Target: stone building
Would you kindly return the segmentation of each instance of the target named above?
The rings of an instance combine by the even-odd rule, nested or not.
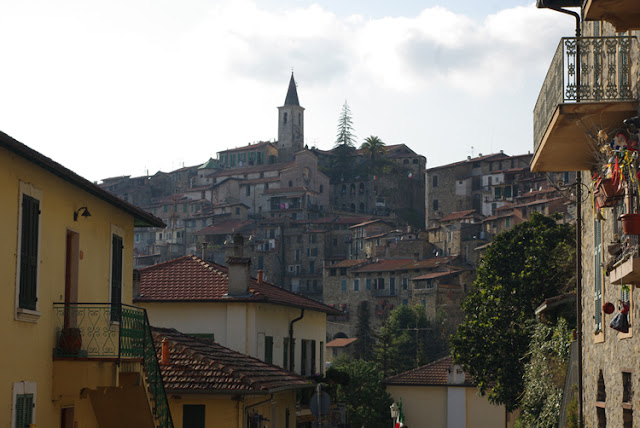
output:
[[[421,260],[409,259],[349,259],[324,267],[323,288],[324,303],[331,305],[343,312],[342,316],[335,316],[328,319],[327,331],[328,337],[354,337],[356,333],[357,309],[360,302],[365,301],[370,302],[370,323],[373,329],[380,327],[391,310],[399,305],[410,305],[421,304],[430,318],[434,320],[439,309],[445,310],[448,319],[459,321],[460,300],[472,283],[472,271],[460,264],[457,257],[435,257]]]
[[[578,342],[576,359],[581,362],[580,378],[582,387],[578,396],[578,404],[585,427],[629,427],[638,426],[640,380],[637,368],[637,360],[640,338],[634,327],[638,316],[637,291],[640,268],[635,231],[624,227],[618,219],[624,213],[637,214],[638,193],[636,181],[626,181],[624,197],[616,200],[616,192],[607,196],[591,181],[594,174],[608,180],[603,168],[609,162],[598,155],[612,145],[625,157],[638,139],[637,129],[639,74],[638,36],[640,28],[640,10],[636,1],[622,1],[614,4],[596,0],[584,3],[582,10],[582,33],[585,37],[580,41],[582,62],[587,65],[603,59],[607,67],[585,67],[578,83],[568,67],[575,59],[575,38],[569,37],[561,40],[542,88],[534,112],[534,157],[531,164],[532,171],[541,172],[571,170],[580,172],[584,194],[579,222],[582,246],[578,248],[583,281],[578,285],[578,298],[580,302]],[[621,305],[620,301],[628,302],[630,327],[626,333],[609,328]],[[616,234],[625,245],[621,255],[615,248]],[[580,100],[567,88],[580,83]],[[614,305],[614,313],[609,314],[602,308],[608,301]],[[570,79],[562,86],[553,84],[568,75]],[[616,146],[625,140],[631,144]]]

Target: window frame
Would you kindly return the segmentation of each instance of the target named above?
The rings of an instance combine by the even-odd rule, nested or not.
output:
[[[13,382],[12,399],[11,422],[11,428],[17,428],[17,411],[18,397],[25,395],[32,395],[32,404],[33,406],[31,416],[31,424],[36,426],[37,422],[36,415],[37,417],[37,383],[29,381]]]
[[[18,207],[18,217],[16,259],[15,307],[14,319],[19,321],[32,322],[37,322],[41,315],[39,302],[40,288],[40,272],[42,232],[42,222],[43,194],[40,189],[31,184],[20,181],[19,184]],[[23,212],[23,203],[25,195],[38,201],[38,211],[36,255],[37,265],[35,279],[35,309],[25,308],[21,307],[20,299],[21,283],[22,246]]]
[[[110,249],[109,278],[109,293],[110,315],[110,321],[113,323],[119,323],[121,318],[121,310],[123,302],[122,301],[124,285],[124,262],[125,258],[124,251],[125,247],[124,230],[115,225],[111,225],[110,242],[111,240]],[[120,307],[114,313],[114,271],[115,267],[114,262],[114,256],[116,256],[114,244],[116,238],[119,238],[122,246],[120,250],[120,288],[119,303]]]

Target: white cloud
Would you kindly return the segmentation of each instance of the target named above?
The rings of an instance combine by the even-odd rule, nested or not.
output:
[[[506,9],[479,21],[439,6],[426,9],[416,16],[373,19],[357,14],[344,18],[319,5],[270,11],[249,0],[223,0],[216,2],[155,2],[148,0],[117,1],[100,7],[78,0],[65,0],[53,3],[0,5],[0,56],[5,64],[0,71],[0,114],[3,130],[93,180],[115,174],[141,174],[145,166],[152,170],[173,168],[172,159],[181,158],[188,164],[201,162],[223,149],[256,140],[276,138],[276,107],[283,102],[290,68],[295,70],[301,102],[307,108],[306,135],[309,143],[331,148],[338,114],[345,98],[352,106],[358,136],[378,133],[390,143],[405,141],[431,158],[439,156],[437,147],[427,147],[425,141],[446,139],[445,117],[428,128],[413,112],[440,115],[451,99],[482,98],[488,110],[505,102],[502,97],[520,94],[534,82],[538,87],[560,35],[573,25],[568,16],[536,10],[534,6]],[[98,165],[87,161],[89,153],[77,147],[106,148]]]

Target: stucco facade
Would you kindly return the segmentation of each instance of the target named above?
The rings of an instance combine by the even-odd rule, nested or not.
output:
[[[41,427],[59,427],[61,419],[70,426],[77,420],[87,427],[107,426],[114,421],[120,426],[154,426],[153,414],[144,388],[127,383],[127,376],[141,376],[139,371],[129,371],[117,365],[117,353],[96,361],[86,347],[90,339],[83,317],[86,313],[76,302],[84,302],[98,313],[114,315],[122,303],[131,305],[132,289],[133,238],[134,224],[141,219],[161,227],[161,221],[120,201],[58,164],[0,132],[0,179],[4,208],[0,217],[4,239],[0,247],[0,273],[4,290],[2,326],[4,346],[9,350],[0,359],[0,417],[2,426],[14,427],[17,421],[35,424]],[[76,329],[75,341],[79,349],[68,349],[63,333]],[[24,402],[33,403],[32,411],[21,415],[15,410]],[[113,339],[118,347],[118,328],[112,328]],[[113,250],[116,242],[122,245],[121,252]],[[87,207],[91,215],[85,215],[81,207]],[[71,355],[64,358],[56,357],[62,353]],[[117,278],[120,288],[113,288]],[[114,271],[114,263],[122,265]],[[26,208],[35,204],[35,211]],[[83,354],[82,362],[76,358]]]

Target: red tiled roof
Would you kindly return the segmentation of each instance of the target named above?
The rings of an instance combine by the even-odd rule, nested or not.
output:
[[[389,385],[415,385],[430,386],[449,385],[448,378],[448,370],[453,364],[453,357],[447,356],[431,363],[409,371],[385,379],[382,383]],[[465,379],[464,386],[473,386],[471,378],[465,372]]]
[[[441,222],[460,219],[473,216],[471,215],[474,214],[480,215],[474,210],[467,210],[465,211],[453,212],[441,218],[440,221]]]
[[[176,302],[182,301],[225,302],[232,302],[236,301],[269,303],[308,309],[333,314],[342,314],[338,310],[316,301],[265,282],[260,283],[254,278],[250,278],[248,288],[249,296],[227,296],[228,290],[228,268],[219,264],[206,262],[195,256],[184,256],[179,258],[138,270],[140,274],[139,287],[139,295],[133,299],[137,302],[157,301]]]
[[[211,392],[248,393],[262,393],[266,394],[284,390],[305,388],[314,386],[304,378],[298,375],[254,358],[229,349],[206,339],[200,339],[185,335],[173,329],[152,328],[152,332],[159,361],[162,361],[162,340],[166,338],[169,343],[170,364],[160,364],[160,369],[166,390],[185,393]]]
[[[432,272],[412,278],[412,280],[416,281],[417,280],[424,280],[437,278],[459,273],[461,270],[455,269],[457,270],[451,270],[443,272]]]
[[[261,142],[253,144],[249,144],[245,146],[220,151],[217,153],[225,153],[236,152],[240,151],[257,149],[269,144],[273,145],[274,144],[268,141],[263,141],[265,142]]]
[[[445,257],[438,257],[419,260],[417,261],[413,259],[381,259],[375,262],[367,264],[354,270],[356,272],[377,272],[399,270],[411,270],[428,269],[447,264],[458,256],[447,256]]]
[[[329,342],[324,346],[329,347],[337,347],[335,348],[341,347],[345,347],[358,340],[356,339],[358,338],[338,338]]]
[[[332,265],[326,266],[326,268],[336,268],[351,267],[356,266],[367,263],[367,259],[346,259]]]

